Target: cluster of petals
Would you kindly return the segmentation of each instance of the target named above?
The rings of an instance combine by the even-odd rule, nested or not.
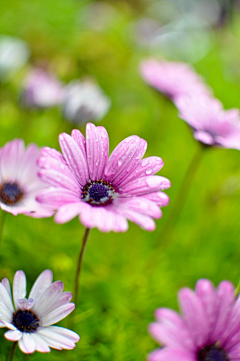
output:
[[[136,136],[131,136],[123,140],[113,151],[109,158],[109,139],[105,127],[96,127],[89,122],[86,127],[86,140],[79,130],[73,130],[71,136],[65,133],[60,134],[59,141],[62,153],[50,148],[42,148],[42,155],[38,163],[42,169],[39,173],[40,178],[51,186],[40,193],[36,200],[53,209],[58,209],[54,219],[58,223],[64,223],[79,215],[80,221],[88,228],[96,227],[103,232],[125,232],[128,227],[127,219],[137,224],[144,229],[151,231],[155,229],[155,223],[153,218],[159,219],[162,214],[159,207],[168,205],[169,200],[168,196],[160,190],[170,188],[170,181],[164,177],[153,175],[163,167],[163,160],[158,157],[151,157],[142,159],[147,147],[146,141]],[[95,191],[93,199],[89,201],[88,187]],[[103,196],[100,192],[104,192],[109,196]],[[83,197],[84,188],[86,197]],[[100,200],[96,206],[96,200]]]
[[[195,70],[189,64],[180,62],[172,62],[164,60],[160,61],[153,59],[149,59],[142,62],[140,66],[141,75],[144,80],[150,85],[155,88],[169,98],[174,100],[180,96],[185,95],[192,95],[211,94],[211,89],[205,83],[203,78],[195,72]]]
[[[63,282],[57,281],[52,283],[53,276],[51,270],[45,270],[40,275],[35,282],[30,292],[28,300],[26,297],[26,278],[23,271],[17,271],[14,277],[13,284],[13,305],[10,283],[5,277],[0,284],[0,327],[10,329],[4,334],[5,338],[11,341],[17,342],[21,351],[28,354],[38,351],[44,353],[50,352],[50,347],[59,350],[69,350],[75,348],[75,343],[79,341],[79,336],[74,332],[65,328],[56,326],[51,326],[64,318],[75,309],[75,305],[70,302],[72,295],[70,292],[63,292]]]
[[[240,298],[236,299],[233,284],[227,281],[222,281],[216,290],[210,280],[202,279],[196,283],[195,292],[188,288],[181,289],[178,295],[182,316],[170,309],[162,308],[155,310],[156,322],[149,325],[149,330],[154,339],[162,345],[163,347],[152,352],[148,357],[148,361],[235,361],[240,360]]]
[[[22,139],[14,139],[3,146],[0,150],[0,206],[4,211],[12,213],[13,215],[22,214],[38,218],[51,216],[53,212],[37,202],[36,199],[38,192],[47,186],[38,176],[39,166],[37,165],[37,161],[40,155],[40,150],[35,143],[29,144],[26,149]]]
[[[179,116],[190,125],[193,131],[195,139],[196,139],[205,144],[213,146],[219,146],[229,148],[240,149],[240,119],[239,110],[234,108],[229,110],[224,110],[222,103],[217,99],[212,97],[201,95],[203,96],[182,96],[176,99],[175,103],[180,113]]]

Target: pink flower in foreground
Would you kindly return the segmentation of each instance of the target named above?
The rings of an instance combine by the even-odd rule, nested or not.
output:
[[[40,155],[40,149],[34,144],[29,144],[26,150],[22,139],[16,139],[9,142],[3,147],[0,150],[0,206],[4,211],[12,213],[13,215],[22,214],[38,218],[47,217],[51,216],[53,212],[38,203],[35,199],[38,192],[47,186],[38,176],[39,167],[37,164],[37,160]]]
[[[181,289],[179,293],[179,301],[182,312],[182,316],[170,309],[164,308],[157,309],[155,313],[157,321],[151,324],[149,328],[151,334],[163,347],[151,353],[148,358],[149,361],[235,361],[240,360],[240,297],[235,301],[234,289],[233,285],[227,281],[223,281],[216,290],[209,280],[202,279],[197,282],[195,292],[188,288]]]
[[[74,332],[64,328],[56,326],[51,326],[64,318],[75,309],[74,303],[69,303],[73,295],[69,292],[63,292],[63,282],[57,281],[52,283],[53,276],[51,270],[46,270],[39,275],[30,292],[28,300],[26,297],[26,278],[23,271],[17,271],[14,277],[13,284],[13,295],[14,305],[13,305],[10,285],[8,279],[4,278],[0,284],[0,327],[7,327],[9,330],[4,334],[5,338],[11,341],[18,341],[19,348],[26,354],[30,354],[36,351],[45,353],[50,352],[50,347],[59,350],[65,349],[68,350],[75,348],[75,343],[79,341],[79,336]]]
[[[143,79],[149,84],[164,94],[171,99],[175,99],[177,97],[182,95],[201,94],[205,94],[212,93],[210,89],[204,82],[203,78],[195,72],[193,68],[187,63],[165,61],[165,60],[159,62],[154,59],[148,59],[150,60],[143,61],[140,68]]]
[[[21,95],[21,100],[24,106],[29,107],[36,107],[43,108],[52,107],[60,104],[63,98],[64,92],[62,84],[51,74],[39,68],[35,68],[30,71],[26,79],[25,79],[23,91]]]
[[[220,101],[215,98],[211,98],[207,96],[191,96],[193,97],[183,96],[176,99],[175,104],[180,112],[179,117],[186,121],[193,129],[195,139],[196,139],[206,144],[215,146],[216,145],[228,148],[233,148],[240,149],[240,117],[238,109],[232,109],[225,111]]]
[[[162,214],[159,206],[166,206],[169,201],[168,196],[160,191],[170,187],[170,181],[164,177],[153,175],[163,167],[163,160],[158,157],[151,157],[142,159],[147,147],[146,141],[136,136],[131,136],[122,141],[115,149],[109,158],[109,141],[107,132],[104,127],[96,127],[89,122],[86,127],[86,140],[79,130],[73,130],[71,136],[65,133],[60,134],[59,139],[60,145],[63,155],[54,149],[43,148],[39,164],[43,169],[39,173],[40,177],[53,186],[42,191],[38,197],[38,201],[54,209],[58,209],[55,218],[56,223],[64,223],[79,215],[82,223],[88,228],[96,227],[103,232],[108,232],[112,230],[116,232],[125,232],[128,227],[127,218],[149,231],[155,230],[155,223],[152,218],[160,218]]]

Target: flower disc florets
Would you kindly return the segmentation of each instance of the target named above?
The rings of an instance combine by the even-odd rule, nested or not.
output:
[[[20,188],[16,182],[12,183],[8,182],[1,185],[0,186],[0,201],[7,205],[11,205],[10,206],[15,204],[22,199],[22,198],[24,194],[22,190]]]
[[[15,327],[22,332],[32,333],[36,331],[40,324],[38,317],[30,310],[23,310],[19,309],[13,316],[13,318],[12,322]]]
[[[90,181],[83,187],[82,194],[82,200],[87,202],[95,206],[102,206],[106,205],[111,204],[114,197],[115,191],[115,189],[107,182],[105,182],[101,180],[96,180],[98,181]]]
[[[210,345],[203,348],[198,352],[197,359],[199,361],[230,361],[228,356],[224,349],[216,345]]]

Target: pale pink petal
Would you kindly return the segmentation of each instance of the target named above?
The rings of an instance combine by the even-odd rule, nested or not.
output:
[[[21,351],[24,353],[28,354],[28,353],[27,349],[26,349],[22,339],[21,337],[18,342],[18,345]]]
[[[215,141],[212,135],[209,133],[205,131],[195,131],[194,134],[194,138],[205,144],[212,145],[216,142]]]
[[[38,316],[42,318],[42,316],[47,314],[48,313],[48,309],[50,309],[55,302],[57,302],[62,293],[64,285],[61,281],[57,281],[49,285],[49,287],[44,290],[34,304],[32,308],[32,309]]]
[[[93,212],[92,211],[93,207],[89,205],[89,204],[85,202],[81,213],[79,217],[80,220],[83,225],[88,228],[92,228],[96,227],[95,222],[95,220],[93,216]]]
[[[89,180],[89,175],[87,161],[85,157],[80,148],[75,141],[71,136],[65,133],[63,133],[59,135],[59,141],[62,152],[67,163],[69,167],[79,182],[81,186],[83,186],[87,184]]]
[[[26,296],[26,277],[24,272],[20,270],[15,273],[13,281],[13,296],[15,308],[17,310],[19,309],[18,300],[19,299],[24,299]]]
[[[126,217],[115,212],[114,217],[115,215],[115,218],[113,230],[115,232],[126,232],[128,229],[128,223]]]
[[[86,154],[86,141],[82,133],[77,129],[73,129],[71,133],[72,138],[73,138],[81,150],[85,158],[87,159]]]
[[[185,321],[189,329],[189,331],[193,338],[197,347],[201,347],[206,344],[207,338],[208,338],[209,322],[208,318],[202,303],[196,294],[191,290],[187,288],[183,288],[179,293],[179,300],[182,312],[184,316]]]
[[[137,136],[130,136],[122,141],[114,150],[110,156],[104,173],[104,179],[112,183],[117,186],[127,176],[132,173],[137,166],[141,160],[146,151],[147,145],[146,141],[142,139]]]
[[[153,175],[159,171],[163,166],[164,164],[161,158],[152,156],[148,158],[142,159],[136,169],[130,174],[127,177],[123,178],[122,182],[117,186],[122,187],[131,181],[132,181],[137,178],[141,178],[147,176]]]
[[[68,329],[62,327],[56,326],[50,326],[49,325],[48,330],[52,331],[56,334],[62,335],[63,336],[76,343],[77,342],[81,339],[80,338],[78,334]]]
[[[168,205],[169,203],[169,197],[166,193],[159,191],[157,192],[152,192],[147,194],[139,195],[138,197],[146,198],[147,199],[151,201],[156,203],[158,206],[163,207]]]
[[[61,306],[58,308],[52,311],[45,316],[41,319],[41,325],[44,327],[49,326],[56,323],[64,318],[70,313],[74,310],[75,306],[73,303],[69,303],[69,304]]]
[[[18,170],[18,179],[23,185],[25,184],[29,184],[31,179],[31,181],[37,180],[37,173],[38,169],[37,160],[39,158],[40,154],[40,150],[36,144],[29,144],[27,147],[25,152],[23,156],[19,159]]]
[[[103,177],[104,170],[107,163],[109,152],[109,141],[107,131],[102,127],[96,127],[94,124],[88,123],[86,127],[86,139],[87,159],[89,170],[89,176],[91,180],[101,180]]]
[[[60,224],[65,223],[71,220],[80,214],[81,214],[81,212],[84,207],[83,202],[78,202],[74,203],[69,203],[64,205],[59,208],[55,216],[55,222]]]
[[[55,159],[66,165],[66,162],[63,156],[60,152],[53,148],[47,147],[45,147],[41,149],[41,153],[43,157],[46,157]]]
[[[51,343],[54,343],[62,349],[73,349],[75,346],[75,341],[68,337],[66,337],[58,332],[54,332],[56,331],[52,328],[50,327],[43,327],[45,328],[38,329],[38,334],[44,338],[51,347]]]
[[[118,206],[118,213],[122,214],[123,215],[129,220],[137,224],[142,228],[148,231],[154,231],[156,227],[156,225],[152,218],[148,216],[132,210],[127,208],[123,206]]]
[[[38,172],[38,174],[42,181],[43,181],[52,186],[57,187],[63,187],[75,193],[79,192],[79,185],[76,180],[73,179],[65,175],[65,173],[56,171],[52,169],[49,170],[43,169]]]
[[[157,204],[145,198],[137,197],[133,197],[129,198],[118,198],[114,200],[114,205],[116,206],[120,206],[146,215],[154,218],[158,219],[162,216],[162,212]]]
[[[14,331],[10,330],[6,332],[5,332],[4,336],[7,340],[12,341],[18,341],[22,336],[22,332],[18,331],[20,330],[16,330]]]
[[[191,353],[186,352],[179,350],[170,349],[166,348],[162,348],[164,349],[159,349],[149,354],[147,360],[150,361],[196,361],[195,355]]]
[[[18,329],[11,323],[10,324],[11,321],[7,322],[2,320],[2,322],[5,326],[5,327],[9,328],[9,329],[14,331]],[[12,320],[12,316],[11,319]]]
[[[6,278],[4,278],[1,283],[2,283],[2,284],[5,288],[7,291],[9,295],[10,299],[12,299],[11,289],[9,280]]]
[[[8,309],[10,313],[14,313],[13,302],[12,304],[11,293],[10,296],[7,290],[4,286],[2,281],[0,284],[0,296],[1,304],[5,304],[3,305]]]
[[[59,298],[54,302],[52,302],[43,314],[48,313],[61,306],[65,304],[67,304],[71,301],[72,297],[72,293],[70,292],[63,292]]]
[[[24,154],[24,144],[23,140],[19,139],[16,139],[12,141],[7,143],[2,149],[1,159],[0,166],[0,170],[1,176],[4,181],[10,181],[14,182],[15,181],[17,177],[17,173],[16,169],[18,169],[19,163],[19,161]]]
[[[70,170],[66,163],[52,157],[45,157],[43,156],[38,159],[38,164],[42,169],[49,170],[53,170],[57,172],[62,173],[68,178],[70,178],[71,182],[76,182],[74,183],[78,184],[76,179],[73,174]]]
[[[35,342],[36,346],[36,351],[44,353],[47,353],[51,351],[47,343],[43,338],[39,336],[37,332],[31,334]]]
[[[38,202],[50,207],[53,209],[57,209],[65,204],[70,203],[79,202],[80,198],[73,192],[65,188],[50,187],[41,191],[36,198]]]
[[[30,333],[23,332],[21,341],[22,340],[25,351],[22,351],[28,354],[35,352],[36,348],[36,344],[34,339]]]
[[[2,302],[0,304],[0,321],[4,323],[9,322],[13,321],[12,320],[12,314],[7,306]]]
[[[147,177],[139,178],[131,182],[126,185],[121,189],[121,193],[125,194],[136,195],[141,195],[147,193],[154,192],[165,189],[169,188],[171,185],[171,183],[167,178],[159,176],[151,176]]]
[[[53,277],[52,271],[47,269],[41,273],[35,282],[31,290],[29,295],[29,299],[34,299],[35,303],[43,292],[51,285]]]

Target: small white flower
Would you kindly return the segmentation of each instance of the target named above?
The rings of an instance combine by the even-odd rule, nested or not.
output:
[[[45,270],[40,275],[35,282],[30,292],[28,300],[26,297],[26,277],[24,271],[17,271],[14,277],[13,284],[13,295],[14,305],[13,305],[10,285],[8,279],[4,278],[0,284],[0,327],[7,327],[9,330],[4,334],[5,338],[11,341],[18,341],[19,348],[26,354],[30,354],[36,351],[45,353],[50,352],[50,347],[59,350],[65,349],[68,350],[73,349],[80,338],[75,332],[58,326],[51,326],[64,318],[75,309],[74,303],[69,303],[73,295],[69,292],[63,292],[63,284],[60,280],[52,283],[53,276],[51,270]]]
[[[109,109],[111,104],[110,97],[106,96],[102,89],[98,85],[93,82],[88,80],[79,82],[75,80],[68,85],[64,88],[63,109],[63,113],[66,118],[71,122],[77,124],[84,124],[90,121],[99,121],[105,116]]]

